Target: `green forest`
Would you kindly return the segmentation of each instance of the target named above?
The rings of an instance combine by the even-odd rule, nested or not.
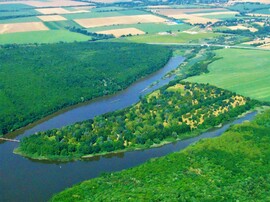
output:
[[[121,172],[104,174],[100,177],[81,183],[54,196],[50,201],[128,201],[230,201],[270,201],[270,177],[269,173],[270,167],[270,150],[269,146],[270,142],[270,110],[264,113],[259,115],[251,122],[246,122],[242,124],[233,126],[221,136],[213,139],[205,139],[192,146],[180,152],[177,152],[158,159],[152,159],[146,163],[134,168],[129,169]]]
[[[142,148],[147,148],[161,143],[165,141],[169,142],[197,135],[203,131],[230,120],[248,110],[254,106],[257,102],[231,92],[205,84],[187,83],[177,80],[142,98],[140,102],[128,108],[96,117],[93,119],[61,128],[38,133],[22,140],[19,147],[15,152],[24,156],[37,159],[67,160],[80,158],[90,154],[91,155],[102,154],[115,151]]]
[[[119,91],[127,87],[135,81],[163,67],[167,62],[172,54],[171,50],[165,47],[151,45],[141,44],[109,43],[77,42],[75,43],[66,43],[35,45],[8,45],[0,47],[0,136],[14,130],[24,126],[32,122],[67,106]]]

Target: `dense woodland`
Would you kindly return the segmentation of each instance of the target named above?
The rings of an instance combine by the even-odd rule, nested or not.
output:
[[[105,95],[114,93],[125,88],[138,79],[151,73],[163,67],[167,62],[172,54],[170,49],[160,46],[141,44],[103,43],[95,43],[86,42],[82,43],[64,43],[44,45],[28,45],[24,46],[10,45],[0,48],[0,136],[23,126],[60,109],[64,107]]]
[[[101,177],[84,182],[60,193],[54,196],[51,201],[113,201],[126,201],[127,197],[131,201],[270,201],[270,177],[269,172],[270,150],[269,146],[270,142],[270,110],[262,114],[258,115],[254,121],[236,125],[231,128],[220,137],[213,139],[205,139],[181,152],[177,152],[158,159],[152,159],[146,163],[140,166],[120,172],[104,174]]]
[[[96,117],[92,120],[86,121],[72,125],[39,133],[23,139],[17,152],[28,157],[41,159],[43,158],[59,160],[65,160],[78,158],[90,154],[96,154],[109,152],[126,149],[145,148],[158,144],[165,140],[170,141],[186,138],[199,133],[200,131],[211,128],[227,121],[250,109],[256,102],[225,90],[220,89],[209,85],[188,83],[184,83],[177,81],[173,81],[167,86],[163,87],[147,96],[142,98],[140,102],[133,106],[128,108]]]

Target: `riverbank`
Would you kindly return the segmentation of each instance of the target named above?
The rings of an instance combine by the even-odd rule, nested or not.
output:
[[[3,108],[0,112],[0,136],[16,130],[69,106],[109,94],[112,95],[125,89],[133,83],[163,68],[172,56],[172,50],[166,47],[162,48],[155,46],[131,44],[111,43],[93,43],[89,46],[87,41],[82,43],[65,43],[40,45],[28,47],[17,45],[1,50],[1,55],[6,59],[1,60],[2,67],[2,81],[3,92],[0,96],[0,103]],[[25,59],[20,63],[16,63],[22,56]],[[9,72],[12,68],[12,73]]]

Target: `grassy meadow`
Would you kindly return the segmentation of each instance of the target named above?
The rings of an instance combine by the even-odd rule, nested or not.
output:
[[[209,65],[209,73],[187,79],[187,80],[192,82],[209,83],[225,89],[227,89],[240,94],[246,96],[262,101],[270,101],[270,52],[266,51],[261,51],[237,49],[223,49],[216,51],[217,56],[222,58]]]
[[[93,32],[103,31],[108,30],[114,29],[129,28],[136,28],[141,30],[145,32],[145,33],[152,34],[160,32],[172,31],[173,32],[180,30],[178,31],[183,31],[191,28],[191,26],[186,24],[170,25],[165,24],[161,23],[141,23],[143,24],[138,24],[122,25],[104,26],[103,27],[89,28],[88,31]]]
[[[121,39],[113,39],[113,41],[123,41],[139,43],[186,43],[195,41],[199,41],[205,39],[213,38],[218,36],[221,34],[213,33],[204,33],[192,34],[186,33],[180,32],[182,33],[164,34],[165,35],[157,34],[152,34],[136,36],[128,37]]]
[[[137,15],[142,15],[149,14],[149,13],[144,11],[138,10],[122,10],[120,11],[102,12],[93,12],[81,13],[67,14],[63,14],[62,16],[69,20],[77,19],[88,18],[96,18],[111,17],[120,16]]]
[[[92,37],[81,34],[67,31],[68,30],[48,30],[50,31],[46,31],[28,32],[18,33],[0,34],[0,45],[9,44],[19,44],[38,43],[55,43],[62,42],[87,41],[91,39],[91,38]]]

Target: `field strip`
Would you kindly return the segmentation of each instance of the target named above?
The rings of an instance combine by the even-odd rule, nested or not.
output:
[[[210,16],[219,15],[234,14],[232,15],[240,14],[238,12],[230,11],[226,11],[222,12],[218,12],[204,13],[199,13],[193,14],[191,15],[198,16]]]
[[[205,24],[209,22],[214,23],[220,20],[216,19],[211,19],[198,16],[187,14],[178,14],[176,15],[171,15],[168,17],[172,17],[176,19],[183,19],[183,21],[193,24],[200,23]]]
[[[166,19],[153,15],[149,15],[151,14],[147,15],[143,15],[125,16],[110,17],[100,18],[95,18],[79,19],[73,20],[77,23],[86,28],[91,28],[96,27],[113,25],[128,24],[147,23],[165,23]]]
[[[246,15],[250,16],[261,17],[270,17],[270,14],[266,14],[254,13],[249,13]]]
[[[269,4],[270,4],[270,0],[231,0],[227,3],[230,5],[238,3],[244,3],[249,2],[254,3]]]
[[[84,10],[80,10],[70,11],[63,8],[44,8],[40,9],[34,9],[37,11],[43,14],[67,14],[82,13],[90,12],[91,11]]]
[[[50,30],[41,22],[31,22],[29,23],[18,23],[4,24],[0,24],[0,34],[10,33],[23,32],[40,31]]]
[[[269,49],[270,51],[270,43],[265,44],[258,47],[265,49]]]
[[[253,27],[247,27],[243,25],[237,25],[235,26],[228,26],[227,28],[231,30],[250,30],[251,32],[255,32],[259,30]]]
[[[139,35],[144,34],[146,33],[136,28],[124,28],[122,29],[117,29],[102,31],[96,33],[103,34],[111,34],[115,36],[116,37],[121,37],[123,35],[127,35],[131,34],[132,35]]]
[[[261,45],[261,47],[270,43],[270,38],[265,38],[263,39],[258,39],[251,41],[243,43],[244,44],[252,45],[253,44],[259,44],[260,43],[264,45]]]
[[[43,1],[35,1],[31,0],[33,1],[10,1],[0,2],[0,4],[23,4],[35,7],[56,7],[73,6],[80,6],[89,5],[89,3],[75,1],[67,0],[59,0]]]
[[[230,12],[230,11],[224,8],[215,8],[201,9],[197,8],[195,9],[159,9],[151,10],[152,12],[160,14],[167,16],[172,15],[184,14],[184,13],[188,14],[191,13],[189,14],[199,13],[203,13],[207,14],[209,11],[209,13],[218,12]]]
[[[62,16],[58,15],[47,15],[45,16],[37,16],[38,18],[45,22],[58,21],[63,21],[68,20]]]

